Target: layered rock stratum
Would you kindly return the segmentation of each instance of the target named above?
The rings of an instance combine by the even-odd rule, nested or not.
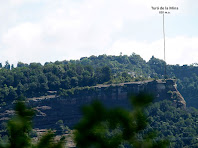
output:
[[[65,97],[54,94],[37,98],[27,98],[27,104],[35,109],[38,112],[34,118],[34,128],[43,129],[50,128],[52,129],[57,127],[57,121],[61,120],[70,127],[73,127],[80,119],[82,115],[81,112],[81,106],[89,104],[94,100],[100,100],[105,106],[110,107],[122,107],[126,109],[130,109],[131,105],[129,100],[129,96],[133,94],[137,94],[141,92],[152,94],[155,98],[154,101],[168,100],[172,101],[174,106],[185,109],[186,107],[186,103],[184,99],[177,89],[175,80],[169,79],[171,80],[152,80],[137,82],[131,82],[118,84],[104,85],[93,86],[91,90],[85,89],[80,91],[82,92],[75,95],[69,96],[65,96]],[[0,115],[0,122],[7,121],[12,114],[13,116],[13,111],[8,110],[10,109],[5,109]]]

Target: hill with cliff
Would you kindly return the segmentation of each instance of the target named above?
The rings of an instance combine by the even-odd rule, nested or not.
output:
[[[128,100],[128,95],[144,92],[152,94],[156,100],[146,112],[149,116],[150,125],[147,130],[152,129],[156,129],[162,131],[161,137],[177,138],[174,143],[179,147],[191,144],[196,145],[195,138],[183,140],[181,138],[197,137],[198,131],[196,127],[198,115],[198,111],[190,106],[198,108],[198,97],[197,93],[198,87],[198,68],[196,64],[179,66],[180,65],[167,65],[168,80],[164,80],[164,61],[153,57],[147,62],[138,55],[134,54],[130,56],[112,56],[102,55],[98,56],[84,57],[78,60],[47,62],[43,65],[39,63],[33,63],[27,64],[19,62],[16,67],[11,67],[8,61],[0,70],[0,121],[1,133],[4,133],[5,123],[14,113],[13,110],[14,105],[19,96],[25,96],[25,101],[38,112],[34,120],[34,127],[40,130],[50,128],[60,130],[59,121],[70,127],[71,127],[80,120],[81,116],[80,108],[83,105],[91,103],[93,99],[98,99],[104,103],[107,107],[119,107],[130,108],[130,104]]]
[[[121,107],[126,109],[130,109],[131,107],[129,100],[129,96],[134,95],[141,93],[146,93],[151,95],[155,98],[154,101],[157,102],[165,100],[171,101],[173,106],[177,108],[186,109],[186,103],[184,99],[177,89],[176,84],[174,80],[169,80],[163,81],[161,80],[155,81],[149,80],[151,81],[131,82],[112,85],[101,85],[83,89],[76,91],[71,95],[58,95],[54,97],[48,98],[28,98],[29,105],[36,108],[38,113],[35,119],[35,127],[40,128],[44,128],[48,127],[49,128],[55,126],[57,121],[62,120],[70,127],[74,126],[81,118],[81,113],[80,108],[84,105],[90,104],[93,100],[99,100],[108,107],[112,108],[113,107]]]
[[[89,87],[85,87],[77,89],[69,90],[62,90],[62,92],[58,94],[55,92],[49,92],[49,95],[40,97],[28,98],[26,100],[27,104],[35,109],[37,113],[34,122],[35,128],[39,128],[39,129],[56,127],[56,121],[63,120],[68,126],[72,127],[79,121],[81,117],[81,113],[80,108],[84,105],[90,104],[93,100],[99,100],[108,107],[112,108],[113,107],[121,107],[127,109],[131,108],[129,100],[129,97],[140,93],[144,93],[152,95],[155,99],[153,100],[156,102],[167,100],[171,101],[173,106],[177,108],[186,109],[186,103],[184,99],[180,93],[177,89],[176,85],[176,81],[171,79],[167,80],[152,80],[133,82],[124,83],[107,85],[100,85]],[[7,106],[1,109],[2,113],[0,115],[0,121],[2,122],[7,120],[14,112],[9,108],[13,108],[13,105]],[[74,93],[69,94],[72,90]]]
[[[96,99],[101,101],[106,107],[110,108],[117,107],[121,107],[130,110],[131,106],[130,107],[129,97],[131,94],[135,95],[141,92],[152,94],[154,98],[154,101],[145,111],[148,117],[149,125],[144,132],[156,130],[160,131],[158,138],[163,139],[167,139],[171,141],[171,145],[175,147],[192,146],[197,146],[196,136],[198,135],[198,130],[196,130],[197,121],[198,117],[198,110],[191,108],[186,107],[186,103],[184,99],[177,89],[176,80],[173,79],[163,80],[151,80],[113,84],[100,85],[89,87],[85,87],[77,88],[70,90],[64,90],[59,94],[55,91],[48,92],[48,95],[44,96],[29,98],[26,99],[26,103],[30,106],[33,107],[36,112],[36,115],[34,119],[34,128],[39,134],[43,132],[47,129],[51,129],[55,130],[57,134],[68,132],[68,126],[72,129],[74,125],[80,121],[82,114],[80,110],[83,105],[89,104]],[[14,103],[11,105],[4,106],[4,112],[1,107],[0,121],[1,129],[1,134],[6,134],[3,126],[5,123],[14,113],[12,109],[15,103]],[[38,135],[35,132],[34,135]]]
[[[147,62],[138,55],[134,53],[129,56],[124,55],[116,56],[112,56],[102,55],[96,56],[84,57],[78,60],[62,61],[50,62],[46,62],[43,66],[39,63],[34,63],[26,64],[18,61],[17,67],[10,66],[9,62],[7,61],[4,67],[1,67],[0,72],[0,106],[2,107],[22,95],[28,98],[33,97],[45,96],[50,91],[56,91],[60,93],[64,90],[68,90],[68,94],[73,88],[86,87],[94,86],[100,84],[115,84],[129,82],[149,80],[158,79],[164,79],[164,61],[153,57]],[[190,106],[198,108],[198,96],[196,92],[198,91],[198,68],[196,64],[193,64],[189,66],[185,65],[181,66],[177,65],[167,65],[167,72],[168,78],[172,78],[177,79],[177,87],[179,91],[185,99],[187,103],[187,106]]]

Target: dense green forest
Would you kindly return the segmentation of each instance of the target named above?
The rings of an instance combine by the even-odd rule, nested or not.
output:
[[[138,55],[134,53],[129,56],[124,55],[116,56],[109,56],[105,55],[84,57],[78,60],[47,62],[43,65],[39,63],[34,63],[26,64],[18,61],[17,67],[11,66],[7,60],[5,65],[0,64],[0,102],[1,109],[8,104],[22,95],[26,97],[26,98],[47,95],[49,91],[57,91],[57,94],[65,96],[74,94],[87,89],[92,90],[90,86],[94,86],[100,84],[108,84],[135,81],[141,81],[151,79],[160,79],[164,78],[164,69],[165,61],[153,57],[147,62]],[[186,110],[179,109],[174,107],[171,102],[165,101],[155,103],[148,107],[145,111],[148,116],[149,125],[144,132],[148,132],[154,130],[160,131],[159,134],[159,138],[162,139],[168,138],[171,143],[171,147],[197,147],[198,143],[197,139],[198,135],[198,130],[197,126],[198,118],[198,107],[198,80],[198,68],[196,64],[190,66],[186,65],[181,66],[177,65],[167,65],[167,77],[177,79],[177,88],[185,99],[188,107]]]
[[[198,139],[197,141],[198,135],[198,110],[192,107],[188,108],[185,110],[178,108],[174,107],[170,101],[165,100],[163,101],[157,102],[148,107],[145,111],[148,117],[149,126],[147,128],[144,132],[153,131],[151,130],[157,131],[159,140],[160,139],[168,139],[170,142],[170,147],[178,148],[185,147],[198,147]]]
[[[139,81],[143,80],[152,79],[164,78],[164,61],[153,57],[147,62],[138,55],[134,53],[128,57],[127,55],[113,56],[102,55],[96,56],[84,57],[79,60],[61,61],[51,62],[47,62],[43,65],[39,63],[33,63],[27,64],[20,62],[18,62],[17,66],[10,65],[8,61],[6,61],[5,65],[0,64],[0,95],[1,105],[5,105],[5,103],[13,100],[22,95],[26,97],[33,97],[37,96],[46,95],[48,91],[59,91],[60,89],[65,90],[74,88],[78,87],[93,86],[98,84],[117,83],[132,81]],[[181,66],[177,65],[167,65],[167,72],[168,78],[177,78],[178,89],[185,99],[188,106],[198,107],[198,101],[196,101],[198,98],[197,92],[198,88],[198,67],[193,65],[189,66],[185,65]]]

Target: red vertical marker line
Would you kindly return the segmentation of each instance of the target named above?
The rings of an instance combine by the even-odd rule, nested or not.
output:
[[[164,44],[164,63],[165,61],[164,68],[164,79],[166,79],[166,63],[165,50],[165,33],[164,20],[164,12],[163,15],[163,30]]]

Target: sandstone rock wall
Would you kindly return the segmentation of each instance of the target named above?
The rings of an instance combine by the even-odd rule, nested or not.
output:
[[[149,93],[153,95],[156,101],[167,99],[172,101],[176,107],[185,108],[186,107],[186,103],[184,99],[177,89],[176,84],[174,80],[168,80],[164,81],[160,80],[155,81],[133,82],[125,83],[114,85],[100,85],[94,87],[95,91],[93,92],[88,92],[84,91],[79,95],[71,97],[59,97],[59,96],[43,99],[30,99],[29,102],[30,106],[36,108],[37,112],[37,116],[34,118],[35,128],[54,128],[57,126],[56,123],[59,120],[63,120],[64,123],[70,127],[72,127],[80,120],[81,114],[80,108],[84,105],[90,104],[93,100],[97,99],[101,101],[108,107],[123,107],[127,109],[131,108],[128,98],[129,94],[136,94],[140,92],[144,92]]]

